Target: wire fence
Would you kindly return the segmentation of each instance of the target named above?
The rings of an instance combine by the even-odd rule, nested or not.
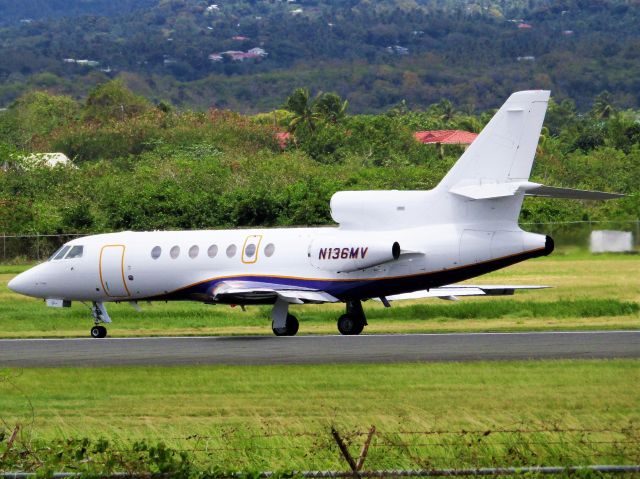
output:
[[[199,477],[198,471],[210,471],[199,475],[206,477],[237,479],[274,478],[349,478],[483,476],[520,476],[561,475],[599,473],[598,477],[617,474],[640,475],[640,425],[632,422],[617,428],[514,427],[501,429],[457,430],[408,430],[384,431],[372,426],[367,430],[338,431],[334,426],[329,430],[313,432],[285,432],[253,434],[224,430],[213,436],[192,435],[184,437],[165,438],[168,443],[182,444],[170,450],[166,448],[167,457],[174,453],[188,459],[194,467],[189,477]],[[75,442],[68,440],[36,447],[22,439],[17,425],[7,444],[0,441],[0,479],[27,479],[35,476],[29,466],[20,471],[3,472],[3,460],[16,458],[25,466],[31,457],[42,464],[51,453],[61,456],[66,454],[83,464],[95,467],[95,477],[172,477],[176,474],[145,473],[144,455],[139,453],[150,449],[116,444],[102,445],[102,456],[86,438]],[[253,469],[241,470],[240,464],[269,464],[283,456],[291,458],[292,466],[286,473]],[[100,473],[101,460],[119,464],[127,472]],[[77,467],[71,464],[69,468],[48,476],[62,478],[79,476],[77,472],[64,472]],[[334,469],[305,469],[299,466],[336,464]],[[89,470],[82,477],[92,476]]]
[[[588,249],[591,232],[599,230],[606,230],[632,232],[633,246],[636,250],[640,249],[640,220],[629,220],[627,221],[575,221],[569,222],[521,223],[521,227],[527,231],[549,235],[553,237],[557,247],[570,246],[575,246]],[[75,238],[87,235],[91,233],[39,234],[5,234],[0,234],[1,248],[0,263],[15,262],[41,261],[47,258],[62,245]]]

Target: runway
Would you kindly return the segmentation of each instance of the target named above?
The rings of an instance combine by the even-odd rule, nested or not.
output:
[[[282,364],[373,363],[498,360],[558,359],[565,358],[640,358],[640,331],[595,331],[586,332],[494,333],[333,336],[270,337],[266,336],[240,337],[168,337],[146,338],[0,340],[0,367],[58,367],[63,366],[86,367],[136,365],[188,365],[211,364],[246,365]]]

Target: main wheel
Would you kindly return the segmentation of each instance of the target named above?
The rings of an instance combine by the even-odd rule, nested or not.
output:
[[[288,314],[284,328],[274,328],[272,322],[272,330],[276,336],[295,336],[299,329],[299,323],[296,317],[291,314]]]
[[[94,338],[103,338],[107,336],[107,329],[103,326],[94,326],[91,330],[91,337]]]
[[[365,325],[365,318],[357,316],[348,314],[343,314],[338,320],[337,324],[339,332],[343,335],[356,335],[360,334],[363,330]]]

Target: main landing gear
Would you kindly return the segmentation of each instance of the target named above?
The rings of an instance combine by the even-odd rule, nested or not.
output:
[[[279,297],[278,298],[275,303],[271,313],[272,323],[272,330],[276,336],[295,336],[299,328],[299,323],[296,317],[288,312],[289,303]]]
[[[297,318],[288,312],[289,303],[279,297],[274,305],[271,313],[272,323],[272,330],[276,336],[294,336],[298,332],[299,324]],[[341,316],[337,322],[338,331],[343,335],[359,335],[367,324],[366,318],[360,300],[354,300],[346,302],[346,313]]]
[[[276,336],[295,336],[299,329],[299,322],[295,316],[291,314],[287,314],[285,323],[285,327],[275,328],[272,321],[272,330]]]
[[[360,301],[357,300],[353,301],[347,301],[346,306],[347,312],[338,318],[337,325],[339,332],[343,335],[357,335],[361,333],[366,325],[368,324]]]
[[[102,302],[92,302],[91,312],[94,319],[94,325],[91,329],[90,333],[92,338],[105,338],[107,335],[107,331],[106,327],[102,326],[101,323],[110,323],[112,322],[107,312],[106,308]]]

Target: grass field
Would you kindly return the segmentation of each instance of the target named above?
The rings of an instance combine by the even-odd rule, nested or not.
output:
[[[606,255],[594,256],[578,251],[569,253],[528,261],[471,281],[475,283],[539,284],[550,285],[553,289],[523,292],[507,298],[466,298],[457,303],[432,300],[395,303],[391,310],[372,300],[364,305],[370,323],[364,333],[490,331],[617,329],[640,329],[640,256],[624,255]],[[129,304],[109,305],[109,312],[115,322],[108,329],[111,336],[165,335],[271,334],[268,307],[249,307],[247,312],[225,306],[211,306],[195,303],[155,303],[151,305],[142,304],[143,312],[137,312]],[[26,298],[10,292],[5,284],[28,266],[0,266],[0,338],[87,336],[92,323],[88,306],[76,303],[69,309],[46,308],[42,301]],[[301,321],[300,334],[336,333],[335,319],[343,312],[343,305],[293,306],[292,311]]]
[[[22,423],[33,445],[71,437],[108,438],[114,449],[125,448],[136,440],[161,441],[176,449],[191,451],[204,464],[233,469],[346,469],[329,434],[332,425],[344,433],[356,455],[364,438],[356,433],[375,425],[379,432],[373,442],[367,468],[454,466],[640,462],[640,362],[629,360],[609,361],[560,361],[424,364],[159,368],[155,367],[0,370],[0,415],[5,425],[5,437],[14,424]],[[433,434],[437,431],[451,431],[459,434]]]

